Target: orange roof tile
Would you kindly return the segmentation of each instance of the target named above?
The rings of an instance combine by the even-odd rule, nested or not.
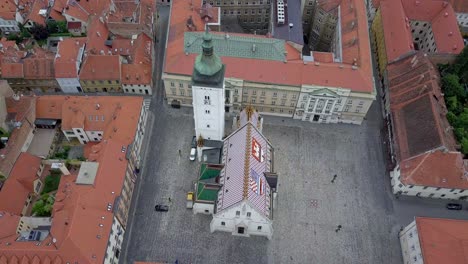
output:
[[[145,34],[140,34],[137,39],[136,39],[131,51],[132,53],[133,60],[131,64],[122,64],[122,84],[137,84],[150,85],[152,82],[152,71],[151,52],[152,40]]]
[[[86,38],[68,38],[58,43],[57,52],[55,59],[55,78],[77,78],[79,69],[77,64],[77,60],[80,49],[84,49]]]
[[[143,98],[128,96],[124,97],[120,96],[71,96],[49,95],[47,96],[39,96],[37,103],[37,118],[41,118],[62,119],[62,130],[72,130],[75,121],[79,127],[83,127],[87,131],[104,131],[103,139],[116,139],[127,144],[131,143],[135,134],[135,127],[138,122]]]
[[[88,55],[84,60],[82,68],[79,75],[80,80],[104,80],[102,81],[111,80],[120,80],[121,74],[121,66],[120,57],[117,55]]]
[[[382,24],[386,49],[388,64],[400,58],[400,57],[414,50],[413,41],[411,33],[411,29],[408,22],[406,22],[406,16],[404,12],[402,4],[400,0],[382,0],[380,3],[380,9],[382,20]]]
[[[468,178],[464,175],[465,173],[463,158],[462,154],[459,152],[445,152],[441,150],[437,150],[434,152],[428,152],[405,160],[400,163],[401,176],[401,182],[406,185],[411,185],[426,186],[438,188],[438,187],[452,189],[468,189]]]
[[[62,118],[62,106],[65,101],[65,96],[64,96],[43,95],[45,96],[38,96],[36,102],[36,118],[41,119],[54,119],[58,120]]]
[[[105,43],[109,36],[109,32],[107,28],[104,23],[100,21],[99,17],[92,16],[89,23],[88,30],[86,49],[90,54],[98,55],[104,52],[106,55],[110,49]]]
[[[33,1],[32,2],[32,6],[29,13],[25,19],[25,21],[29,21],[28,20],[32,21],[37,24],[43,25],[45,26],[46,25],[45,21],[47,17],[40,15],[40,11],[43,10],[47,10],[48,8],[48,1],[44,0],[35,0]],[[27,2],[31,3],[31,0]]]
[[[108,10],[110,4],[110,0],[96,0],[92,1],[68,1],[64,12],[65,14],[87,23],[89,16],[100,16],[104,11]],[[88,32],[92,32],[89,29]]]
[[[3,47],[0,48],[0,66],[1,70],[0,73],[3,78],[23,78],[24,74],[23,73],[23,68],[22,59],[26,56],[26,52],[20,50],[14,41],[7,41],[5,38],[0,41]]]
[[[5,20],[15,20],[16,10],[16,6],[13,0],[1,0],[0,3],[1,3],[0,8],[0,18],[4,19]]]
[[[51,108],[52,103],[62,103],[62,125],[67,124],[69,117],[67,107],[72,106],[80,106],[83,113],[89,114],[94,111],[113,109],[113,115],[105,118],[108,122],[104,138],[100,143],[85,147],[88,157],[100,163],[93,185],[79,185],[75,183],[77,175],[73,173],[68,176],[62,176],[57,193],[52,213],[53,219],[50,234],[39,246],[35,242],[16,242],[16,235],[4,237],[0,236],[0,257],[12,258],[14,256],[21,260],[28,255],[28,262],[35,261],[33,256],[37,256],[41,263],[51,263],[58,264],[67,262],[74,263],[103,263],[113,220],[113,212],[106,209],[109,203],[115,206],[114,202],[120,194],[123,184],[128,162],[122,149],[132,142],[135,134],[143,99],[139,97],[105,96],[101,97],[75,96],[55,96],[38,96],[38,113],[44,113],[48,119],[52,114],[47,109]],[[95,108],[98,101],[100,105],[99,110]],[[13,227],[16,231],[16,226],[10,225],[10,231]],[[2,220],[0,216],[0,225]]]
[[[382,0],[380,3],[384,36],[388,62],[391,63],[408,54],[414,51],[413,38],[411,32],[410,20],[414,20],[430,22],[437,49],[437,53],[443,53],[456,54],[460,53],[463,48],[463,42],[454,12],[451,6],[445,2],[430,0],[421,0],[417,1],[409,0]]]
[[[12,236],[16,237],[16,231],[18,224],[20,220],[20,216],[13,214],[9,213],[11,212],[0,211],[0,226],[3,228],[0,228],[0,239],[1,239]],[[0,259],[0,263],[2,263],[1,261]]]
[[[465,0],[448,0],[452,6],[455,12],[460,13],[468,13],[468,2]],[[439,0],[442,1],[448,1],[446,0]]]
[[[442,263],[461,264],[468,263],[468,221],[462,220],[416,217],[416,226],[418,231],[419,241],[421,247],[422,255],[425,264],[438,264]]]
[[[390,104],[395,143],[394,147],[397,161],[399,162],[401,174],[401,182],[405,184],[425,186],[468,189],[468,179],[463,176],[465,171],[462,154],[455,151],[456,142],[449,124],[445,116],[446,109],[443,97],[440,90],[438,71],[421,51],[416,54],[388,66],[387,70],[390,98]]]
[[[34,53],[23,60],[24,68],[24,78],[31,79],[55,79],[55,72],[54,65],[55,53],[47,51],[41,48],[35,48]]]
[[[5,182],[4,185],[0,191],[0,211],[4,211],[19,215],[21,214],[26,200],[30,192],[33,192],[33,181],[39,178],[36,174],[40,167],[41,159],[26,152],[22,152],[16,161],[14,166],[8,178]]]
[[[311,64],[304,64],[300,57],[300,52],[296,50],[295,60],[283,62],[255,59],[251,59],[232,57],[222,57],[222,61],[226,66],[226,77],[233,77],[255,82],[300,86],[304,84],[311,84],[335,87],[349,88],[354,91],[369,93],[373,92],[373,81],[371,68],[369,36],[367,26],[367,17],[364,2],[354,0],[352,1],[342,1],[343,9],[354,11],[342,12],[342,26],[348,26],[349,21],[357,21],[356,27],[350,29],[343,34],[343,41],[349,41],[355,39],[353,44],[344,45],[343,52],[343,63],[322,63],[318,66]],[[189,1],[178,1],[172,3],[164,72],[172,74],[191,75],[196,54],[184,54],[184,32],[190,31],[186,21],[191,17],[194,29],[200,31],[204,29],[204,22],[199,15],[201,0],[193,0],[193,9]],[[294,49],[287,48],[288,52],[294,52]],[[356,60],[356,67],[351,66]]]
[[[74,263],[103,263],[113,220],[113,212],[106,209],[109,203],[115,206],[114,201],[120,194],[124,180],[126,168],[128,163],[121,149],[125,144],[113,139],[100,142],[101,149],[97,152],[99,167],[93,185],[79,185],[75,183],[77,175],[62,176],[54,205],[52,225],[49,236],[37,246],[35,241],[27,242],[16,242],[16,236],[0,237],[0,255],[9,258],[16,256],[22,259],[27,256],[36,256],[44,263],[51,263],[58,264],[67,262]],[[51,242],[54,237],[55,243]]]

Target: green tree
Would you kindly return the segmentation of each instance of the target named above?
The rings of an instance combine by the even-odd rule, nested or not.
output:
[[[464,102],[464,101],[466,97],[466,92],[463,87],[459,82],[459,78],[456,74],[450,73],[451,74],[446,74],[442,79],[442,84],[445,96],[448,97],[456,96],[460,101]]]
[[[48,33],[51,34],[58,33],[58,27],[57,22],[56,22],[52,20],[48,21],[47,21],[46,25]]]
[[[461,152],[466,155],[467,153],[468,155],[468,138],[464,137],[463,139],[462,137],[461,144]]]
[[[32,212],[34,216],[42,216],[42,217],[46,216],[50,216],[52,211],[54,202],[55,202],[55,198],[52,196],[47,194],[43,194],[37,202],[33,205]]]
[[[453,112],[449,111],[446,115],[447,119],[452,126],[455,127],[456,127],[457,117]]]
[[[44,40],[48,38],[49,34],[48,30],[47,29],[45,26],[39,24],[35,24],[30,30],[31,33],[34,38],[34,39],[39,40]]]
[[[15,44],[19,44],[25,39],[22,36],[15,33],[12,33],[8,35],[7,40],[14,41],[17,43]]]
[[[449,97],[446,97],[446,99],[447,109],[452,112],[456,115],[460,114],[460,113],[463,109],[462,110],[462,105],[460,104],[459,103],[457,96],[453,96]]]

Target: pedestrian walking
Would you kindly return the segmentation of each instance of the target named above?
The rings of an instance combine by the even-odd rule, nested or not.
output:
[[[179,156],[181,156],[181,150],[180,149],[178,150]]]
[[[171,198],[169,197],[168,196],[168,201],[171,202]]]
[[[342,227],[342,225],[338,225],[336,229],[335,230],[335,231],[337,234],[339,230],[340,231]]]
[[[331,182],[332,183],[334,183],[337,177],[337,174],[335,174],[332,179]]]

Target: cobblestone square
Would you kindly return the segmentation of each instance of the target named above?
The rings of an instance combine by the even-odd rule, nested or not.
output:
[[[127,264],[136,261],[166,261],[172,264],[176,259],[181,263],[382,263],[401,263],[401,259],[397,232],[400,227],[396,222],[384,172],[384,165],[378,121],[367,120],[362,126],[313,124],[275,117],[266,117],[263,131],[275,148],[275,169],[280,175],[277,207],[274,213],[274,235],[271,241],[261,237],[242,238],[219,232],[211,234],[208,227],[212,217],[192,214],[191,210],[185,208],[185,195],[197,178],[199,163],[189,161],[188,157],[193,129],[193,117],[190,109],[175,110],[164,107],[164,113],[159,112],[156,118],[143,173],[142,183],[128,243]],[[168,213],[154,212],[154,205],[158,203],[168,204],[170,209]],[[337,177],[332,184],[335,173]],[[182,155],[177,154],[180,148]]]

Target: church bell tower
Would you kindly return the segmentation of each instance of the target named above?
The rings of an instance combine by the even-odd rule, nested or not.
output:
[[[225,87],[224,83],[225,67],[218,56],[214,52],[212,37],[208,30],[208,26],[206,26],[205,33],[203,34],[202,53],[196,57],[192,78],[192,91],[194,115],[196,137],[199,138],[200,136],[205,139],[218,140],[222,140],[224,134],[225,118],[224,120],[225,96]]]

